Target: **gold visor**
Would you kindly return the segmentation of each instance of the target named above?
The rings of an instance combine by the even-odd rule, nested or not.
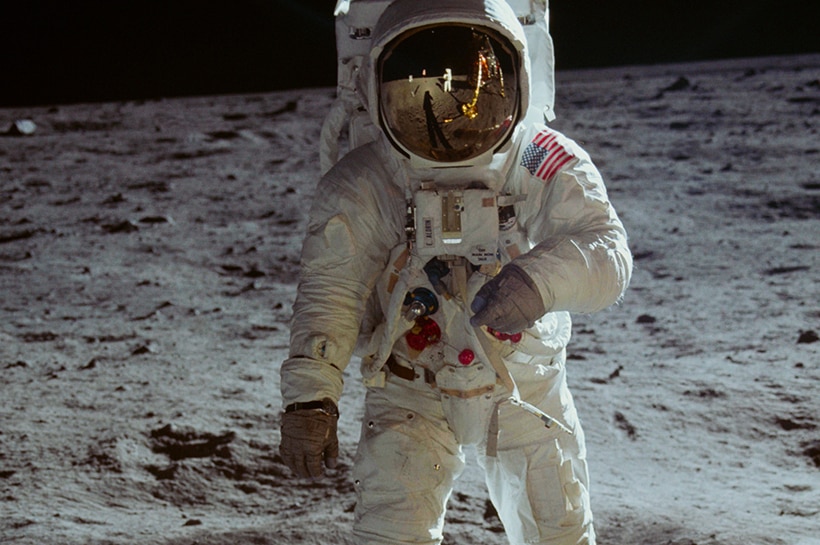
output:
[[[495,149],[507,139],[517,120],[519,109],[519,97],[516,53],[506,40],[485,29],[463,25],[448,24],[421,28],[396,38],[383,50],[378,67],[380,109],[383,126],[391,140],[403,150],[428,160],[445,163],[467,161]]]

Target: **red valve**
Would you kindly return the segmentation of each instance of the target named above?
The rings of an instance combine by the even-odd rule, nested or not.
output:
[[[505,341],[510,339],[510,335],[505,333],[500,332],[490,328],[488,328],[488,332],[489,332],[497,339],[501,341]]]
[[[501,341],[510,341],[513,343],[517,343],[521,341],[523,337],[521,332],[510,334],[499,332],[488,327],[488,331],[496,338]]]
[[[412,350],[421,351],[427,347],[440,341],[441,337],[441,331],[439,325],[433,320],[426,316],[416,318],[415,326],[405,335],[407,344]]]
[[[459,363],[466,366],[471,364],[475,358],[475,353],[470,349],[468,348],[461,351],[458,356]]]

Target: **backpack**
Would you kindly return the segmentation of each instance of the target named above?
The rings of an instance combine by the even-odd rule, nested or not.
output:
[[[320,168],[323,175],[345,154],[340,152],[343,135],[347,130],[347,152],[377,138],[379,131],[373,124],[358,96],[356,89],[356,75],[367,57],[371,46],[371,33],[380,16],[393,0],[338,0],[334,12],[337,55],[337,80],[336,97],[323,123],[320,140]],[[541,122],[554,120],[554,65],[553,46],[548,27],[548,0],[507,0],[523,26],[527,40],[531,65],[531,78],[530,101],[524,120]]]

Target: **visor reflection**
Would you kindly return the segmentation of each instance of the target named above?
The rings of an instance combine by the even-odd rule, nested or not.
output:
[[[380,104],[383,122],[390,136],[408,151],[429,160],[447,162],[468,160],[496,147],[507,137],[518,112],[518,92],[513,49],[486,31],[465,26],[440,26],[420,30],[408,36],[396,38],[385,50],[380,61]]]

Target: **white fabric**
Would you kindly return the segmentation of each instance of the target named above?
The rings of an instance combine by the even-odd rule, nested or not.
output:
[[[282,394],[285,404],[328,397],[338,400],[342,391],[342,372],[351,359],[363,323],[362,355],[374,354],[380,346],[377,357],[363,358],[363,376],[375,375],[391,351],[402,355],[401,336],[409,326],[396,311],[406,287],[425,283],[426,278],[416,265],[399,270],[399,283],[390,298],[386,288],[393,260],[403,247],[406,215],[403,181],[425,179],[391,156],[381,140],[350,153],[321,181],[303,250],[302,274],[292,322],[291,357],[282,365]],[[570,339],[570,311],[588,312],[601,309],[617,301],[629,279],[631,260],[622,226],[606,197],[600,177],[586,156],[569,139],[565,143],[578,157],[547,183],[508,160],[499,159],[498,165],[509,169],[503,191],[528,191],[528,199],[517,205],[518,240],[534,247],[515,259],[537,282],[550,312],[535,325],[514,348],[509,344],[505,359],[526,399],[577,430],[575,437],[558,436],[562,460],[570,460],[572,480],[563,472],[562,490],[576,498],[567,504],[583,507],[569,518],[580,521],[566,536],[543,543],[594,543],[589,513],[583,443],[571,399],[563,381],[557,390],[537,379],[546,362],[563,351]],[[458,439],[473,441],[487,429],[487,410],[474,410],[478,420],[472,423],[461,416],[457,426],[472,432],[455,434],[446,418],[432,414],[429,424],[448,437],[434,440],[428,429],[415,444],[414,460],[446,459],[452,475],[432,477],[440,482],[436,492],[415,508],[398,499],[396,505],[377,484],[373,497],[364,486],[360,505],[376,502],[392,513],[404,513],[398,521],[379,512],[357,515],[360,543],[402,543],[398,536],[412,529],[405,517],[418,521],[420,534],[405,535],[409,543],[425,535],[435,544],[440,513],[460,466]],[[531,521],[519,500],[528,479],[544,479],[523,469],[534,463],[524,453],[551,458],[556,454],[537,454],[545,447],[529,446],[520,452],[504,446],[505,439],[527,429],[549,434],[534,416],[509,406],[501,414],[498,456],[485,459],[489,489],[513,543],[542,543],[531,540],[532,531],[548,532],[534,513]],[[432,367],[452,363],[460,346],[474,346],[466,325],[469,316],[456,300],[443,302],[436,319],[449,325],[444,330],[455,349],[422,352],[415,362]],[[395,391],[410,388],[406,406],[413,411],[426,410],[430,396],[442,408],[441,395],[422,382],[417,385],[426,395],[390,376],[386,390],[372,389],[368,397],[368,411],[385,411],[387,420],[406,418],[375,402],[380,399],[393,404],[400,398]],[[364,437],[356,469],[376,463],[368,453],[382,450]],[[520,131],[509,152],[515,157],[538,128]],[[471,276],[467,300],[481,285],[481,274]],[[377,323],[391,322],[398,325],[387,335],[385,327],[368,336]],[[397,477],[376,472],[375,482],[394,483]],[[501,172],[484,172],[485,180],[501,179]],[[492,403],[509,395],[505,390],[497,388]],[[543,434],[525,439],[542,446]],[[393,489],[393,499],[408,497],[406,492]],[[423,478],[411,465],[406,467],[418,480]]]
[[[385,387],[369,390],[353,476],[357,499],[354,533],[358,545],[394,545],[398,543],[436,544],[441,542],[446,504],[454,482],[464,468],[464,453],[452,430],[458,416],[422,379],[412,382],[390,376]],[[589,545],[595,542],[589,498],[589,483],[583,434],[566,383],[563,353],[538,365],[511,365],[511,372],[523,386],[522,392],[544,410],[558,414],[573,430],[573,435],[543,427],[535,417],[509,404],[502,390],[491,396],[491,406],[500,403],[499,434],[496,455],[487,455],[488,422],[477,418],[468,425],[481,432],[482,438],[477,444],[479,464],[485,469],[488,489],[511,544]]]
[[[623,227],[607,198],[601,177],[586,155],[575,143],[561,135],[562,143],[577,156],[547,184],[516,163],[521,149],[542,127],[520,128],[506,156],[498,156],[490,168],[414,171],[388,151],[389,144],[379,140],[351,152],[321,180],[302,252],[302,272],[292,325],[291,358],[282,366],[284,402],[306,401],[327,396],[338,400],[342,390],[341,371],[346,367],[355,348],[369,298],[388,265],[392,249],[405,243],[406,206],[405,179],[417,186],[420,180],[440,179],[442,183],[454,183],[459,174],[470,180],[481,180],[502,192],[527,194],[527,200],[516,205],[518,228],[514,234],[526,244],[516,262],[534,279],[550,313],[542,320],[555,325],[549,331],[538,325],[532,332],[552,353],[565,347],[569,335],[555,335],[569,330],[569,312],[595,312],[616,302],[628,283],[632,264]],[[470,294],[480,287],[480,274],[471,278]]]
[[[325,174],[338,160],[345,150],[339,150],[339,141],[344,130],[348,130],[348,149],[353,149],[376,138],[377,134],[368,116],[358,110],[363,103],[357,93],[356,83],[359,70],[370,48],[372,40],[369,34],[383,12],[392,0],[339,0],[334,11],[337,55],[337,97],[324,121],[320,137],[320,163],[321,173]]]
[[[555,95],[555,63],[553,42],[549,30],[549,9],[547,0],[507,0],[524,26],[531,69],[531,97],[529,110],[527,116],[527,122],[534,123],[548,122],[555,119],[554,105]]]

